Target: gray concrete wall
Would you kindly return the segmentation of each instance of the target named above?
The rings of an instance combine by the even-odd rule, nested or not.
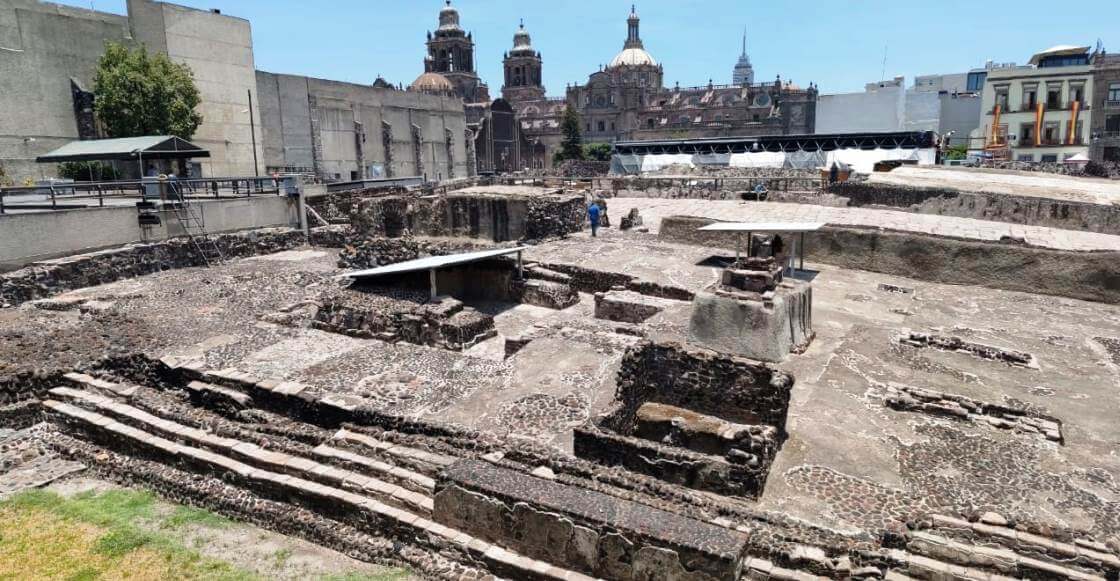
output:
[[[55,176],[56,166],[34,164],[34,158],[77,138],[78,134],[70,83],[72,77],[86,90],[92,89],[92,77],[106,41],[125,41],[129,39],[128,20],[122,16],[39,2],[35,0],[0,0],[0,160],[9,178],[19,184],[27,177]]]
[[[253,123],[260,124],[259,107],[255,93],[256,84],[251,25],[246,19],[150,0],[128,0],[131,29],[134,37],[152,50],[163,50],[175,62],[190,66],[202,98],[199,108],[204,120],[191,141],[211,151],[211,159],[202,161],[204,175],[217,176],[254,176],[252,130],[248,111],[250,99],[249,92],[253,91]],[[261,153],[261,136],[257,134],[257,154]]]
[[[871,92],[827,95],[818,96],[816,112],[816,133],[884,132],[902,130],[905,92],[902,87],[884,87]]]
[[[261,111],[266,165],[276,167],[315,167],[315,142],[320,146],[319,170],[326,178],[350,181],[356,171],[359,178],[368,177],[370,165],[385,165],[391,158],[391,171],[394,176],[426,175],[431,180],[467,176],[465,132],[466,122],[461,100],[457,99],[306,77],[258,71],[256,77]],[[421,143],[421,163],[417,163],[411,125],[420,127]],[[382,122],[391,124],[390,156],[387,156],[382,133]],[[447,141],[448,130],[451,137],[451,159],[449,164]],[[360,141],[362,156],[359,165],[358,146]]]
[[[212,157],[202,164],[206,175],[253,175],[252,139],[248,112],[248,90],[256,90],[250,24],[246,20],[149,0],[128,0],[129,17],[29,0],[0,0],[0,161],[12,181],[56,175],[57,166],[35,164],[34,158],[79,137],[70,85],[71,77],[85,90],[91,90],[95,69],[107,41],[143,44],[151,51],[165,51],[173,61],[190,65],[203,100],[199,108],[204,120],[192,141],[210,150]]]
[[[146,231],[139,227],[136,207],[120,206],[48,212],[0,215],[0,270],[12,269],[36,261],[140,241],[160,240],[185,234],[172,212],[161,213],[161,224]],[[272,195],[241,199],[200,201],[194,206],[202,211],[202,219],[208,232],[232,231],[271,226],[298,226],[298,203],[289,197]]]
[[[951,145],[968,144],[964,139],[980,126],[981,110],[982,99],[977,95],[965,94],[944,94],[939,96],[941,109],[939,124],[936,130],[942,135],[954,132]]]

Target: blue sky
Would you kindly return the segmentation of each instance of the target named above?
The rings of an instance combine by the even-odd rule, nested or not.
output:
[[[865,83],[881,78],[886,46],[886,78],[904,74],[911,85],[914,75],[965,71],[988,61],[1025,63],[1033,52],[1058,44],[1094,45],[1099,37],[1110,52],[1120,51],[1120,0],[1085,0],[1067,5],[1050,1],[979,2],[974,0],[803,0],[797,3],[779,0],[646,0],[637,2],[646,49],[664,65],[667,86],[730,82],[731,70],[739,54],[743,26],[748,30],[748,47],[758,80],[771,80],[778,74],[803,86],[815,81],[825,93],[860,91]],[[422,70],[425,33],[435,28],[442,0],[180,0],[174,3],[214,9],[252,21],[257,69],[369,84],[379,73],[392,82],[410,83]],[[582,82],[623,47],[630,0],[454,0],[464,27],[474,33],[477,68],[496,98],[502,83],[501,57],[512,45],[512,36],[521,17],[544,61],[544,81],[550,96],[562,96],[567,83]],[[95,9],[124,14],[125,0],[92,0]],[[90,0],[61,0],[65,3],[90,8]]]

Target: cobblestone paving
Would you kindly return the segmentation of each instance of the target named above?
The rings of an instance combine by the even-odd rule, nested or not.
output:
[[[886,210],[765,202],[718,201],[678,199],[620,198],[611,200],[612,211],[628,212],[632,208],[637,208],[650,232],[657,232],[662,218],[675,215],[697,216],[729,221],[784,222],[790,221],[821,222],[838,226],[868,227],[949,237],[990,241],[997,241],[1005,237],[1021,239],[1032,245],[1061,250],[1087,251],[1096,250],[1120,250],[1120,236],[1036,226]]]

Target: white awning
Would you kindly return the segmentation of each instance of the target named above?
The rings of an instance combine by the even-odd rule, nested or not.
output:
[[[810,232],[819,230],[824,227],[826,223],[806,222],[759,222],[755,223],[741,222],[718,222],[699,228],[700,231],[747,232],[761,233],[784,232]]]
[[[520,253],[528,248],[524,246],[509,248],[505,248],[452,255],[426,257],[365,270],[354,271],[335,276],[337,278],[361,278],[435,270],[500,256]]]

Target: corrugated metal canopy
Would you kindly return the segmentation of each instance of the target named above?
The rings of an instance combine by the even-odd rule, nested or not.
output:
[[[353,271],[339,275],[335,278],[363,278],[432,270],[478,261],[499,256],[520,253],[529,247],[520,247],[506,248],[443,256],[431,256],[366,270]]]
[[[824,227],[826,223],[806,222],[722,222],[712,224],[699,228],[700,231],[750,232],[762,233],[777,232],[810,232],[819,230]]]
[[[209,151],[175,136],[145,136],[139,137],[93,140],[81,140],[71,142],[44,155],[37,157],[36,161],[42,163],[52,163],[74,161],[123,160],[144,159],[177,159],[210,157]]]

